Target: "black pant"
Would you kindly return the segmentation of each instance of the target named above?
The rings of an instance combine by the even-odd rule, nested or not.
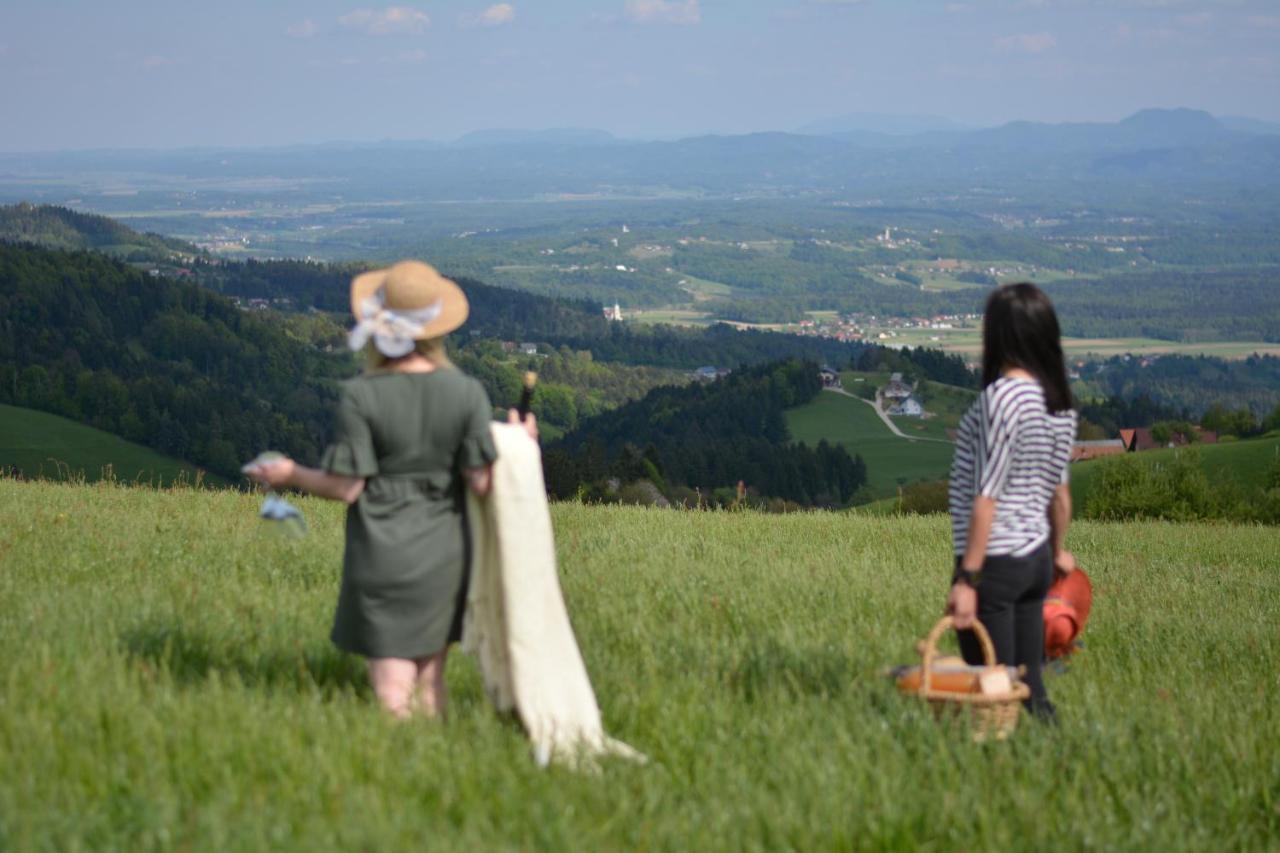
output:
[[[1042,662],[1044,655],[1043,603],[1053,579],[1052,551],[1047,543],[1026,557],[989,556],[985,559],[977,591],[978,598],[977,617],[990,634],[998,663],[1026,667],[1025,681],[1031,689],[1031,696],[1025,704],[1029,711],[1039,716],[1052,718],[1054,710],[1047,696],[1042,677]],[[968,664],[984,664],[981,646],[973,630],[957,632],[962,655]]]

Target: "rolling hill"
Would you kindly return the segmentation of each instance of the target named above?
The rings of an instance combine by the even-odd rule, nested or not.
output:
[[[139,482],[151,485],[166,486],[178,482],[225,485],[227,481],[204,472],[194,466],[111,434],[56,415],[24,408],[0,404],[0,470],[29,478],[82,480],[92,482],[105,478],[128,483]]]
[[[189,260],[203,254],[197,247],[184,241],[152,233],[140,233],[110,218],[76,211],[65,207],[20,203],[15,205],[0,206],[0,241],[27,243],[58,250],[97,250],[126,260],[139,261]]]
[[[921,480],[939,480],[947,476],[952,456],[951,445],[934,441],[912,441],[893,435],[866,401],[831,392],[824,392],[811,402],[786,412],[787,425],[793,440],[813,446],[824,439],[862,457],[867,471],[867,496],[873,498],[887,497],[895,493],[898,486]]]
[[[1280,435],[1272,433],[1259,438],[1209,445],[1199,445],[1194,448],[1199,454],[1202,466],[1212,482],[1232,481],[1246,490],[1262,489],[1272,467],[1280,457]],[[1096,476],[1113,460],[1104,458],[1078,463],[1071,467],[1071,480],[1073,499],[1077,507],[1086,507]],[[1161,449],[1135,454],[1135,458],[1146,465],[1155,466],[1168,462],[1179,449]]]

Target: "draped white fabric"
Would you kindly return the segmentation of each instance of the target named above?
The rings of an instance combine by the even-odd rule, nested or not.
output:
[[[383,290],[379,289],[371,296],[361,301],[359,319],[356,326],[350,331],[348,343],[351,350],[358,351],[372,338],[376,349],[387,358],[396,358],[406,355],[414,349],[416,337],[423,327],[437,318],[443,310],[442,300],[437,300],[424,308],[411,310],[393,310],[385,307]]]
[[[533,744],[535,759],[543,767],[552,760],[588,768],[598,756],[611,754],[644,761],[644,755],[605,734],[597,702],[562,598],[538,445],[519,426],[494,423],[491,430],[498,453],[490,496],[482,499],[468,497],[473,554],[462,646],[478,659],[486,690],[498,711],[516,711]]]

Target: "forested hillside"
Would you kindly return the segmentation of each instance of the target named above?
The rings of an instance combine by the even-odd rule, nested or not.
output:
[[[0,401],[63,415],[234,478],[242,461],[269,447],[313,461],[329,436],[334,381],[358,369],[342,345],[343,318],[319,314],[245,311],[205,286],[152,276],[104,255],[0,243]],[[514,405],[522,371],[533,367],[545,376],[534,406],[555,435],[661,385],[687,383],[687,369],[704,365],[735,367],[786,357],[895,367],[963,385],[973,380],[960,359],[935,352],[899,353],[877,347],[729,328],[634,327],[605,321],[597,306],[503,290],[463,279],[474,317],[458,340],[457,363],[483,380],[496,406]],[[239,294],[270,294],[345,312],[351,267],[290,262],[196,265],[196,279]],[[514,358],[492,338],[531,339],[542,345],[538,357]],[[827,491],[778,486],[775,493],[804,503]]]
[[[1107,274],[1097,279],[1057,282],[1045,285],[1062,318],[1063,334],[1081,337],[1147,337],[1175,341],[1214,341],[1219,340],[1280,341],[1280,267],[1262,266],[1256,268],[1188,271],[1166,270],[1136,274]]]
[[[31,243],[47,248],[68,250],[91,249],[102,251],[130,260],[166,260],[176,255],[195,257],[201,251],[187,242],[151,233],[140,233],[110,218],[78,212],[64,207],[20,203],[16,205],[0,206],[0,241]]]
[[[822,390],[816,363],[792,360],[746,368],[716,382],[680,388],[658,388],[638,401],[591,419],[547,449],[544,458],[548,488],[556,497],[567,498],[584,491],[605,496],[604,482],[612,478],[622,485],[645,479],[678,500],[686,499],[694,487],[714,501],[716,489],[731,490],[740,480],[755,495],[782,499],[806,506],[838,506],[846,504],[867,479],[863,459],[822,441],[816,448],[790,444],[784,411],[813,399]]]
[[[334,357],[283,333],[279,319],[238,310],[229,300],[201,287],[150,276],[102,255],[0,243],[0,401],[63,415],[234,478],[241,463],[267,447],[281,450],[314,461],[329,431],[334,378],[353,369],[348,355]]]
[[[1232,409],[1247,408],[1255,418],[1262,418],[1280,406],[1280,358],[1272,356],[1254,356],[1237,362],[1214,358],[1169,355],[1152,360],[1118,357],[1088,367],[1082,376],[1104,397],[1131,401],[1145,398],[1162,410],[1156,417],[1162,419],[1170,417],[1174,412],[1198,418],[1215,406]],[[1274,327],[1278,314],[1267,319]]]

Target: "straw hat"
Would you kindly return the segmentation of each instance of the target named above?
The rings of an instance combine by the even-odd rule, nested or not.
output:
[[[402,312],[429,317],[411,336],[418,340],[435,338],[455,330],[465,322],[469,314],[469,305],[466,296],[454,282],[442,276],[432,267],[420,261],[406,260],[384,269],[367,272],[354,278],[351,284],[351,305],[353,314],[358,322],[367,319],[369,300],[378,300],[380,308],[392,312]]]

